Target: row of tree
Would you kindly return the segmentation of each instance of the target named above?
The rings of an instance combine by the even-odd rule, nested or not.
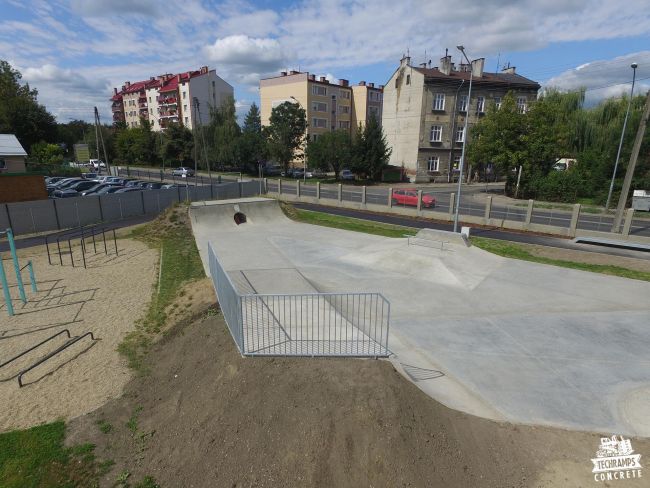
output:
[[[503,100],[500,109],[489,107],[487,113],[473,128],[471,141],[468,145],[468,161],[474,169],[483,172],[489,167],[507,178],[507,191],[512,195],[515,190],[518,170],[521,165],[522,170],[518,196],[545,200],[571,202],[590,200],[596,203],[604,203],[607,197],[629,98],[609,99],[593,107],[585,107],[585,91],[564,93],[550,90],[539,97],[525,114],[518,113],[514,95],[508,94]],[[642,114],[645,97],[639,96],[633,99],[621,155],[616,189],[620,190],[619,184],[622,180]],[[650,131],[646,131],[633,181],[633,187],[650,189]],[[556,171],[552,167],[559,158],[575,158],[577,162],[565,171]]]

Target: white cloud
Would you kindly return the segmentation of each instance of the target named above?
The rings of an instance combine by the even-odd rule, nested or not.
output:
[[[83,16],[94,17],[103,17],[116,14],[124,15],[135,14],[140,14],[150,16],[156,16],[162,13],[166,5],[152,0],[71,0],[71,6],[73,11]]]
[[[264,37],[277,33],[277,25],[280,19],[279,14],[272,10],[261,10],[248,13],[233,15],[220,22],[219,31],[224,35],[229,35],[240,34],[258,37]]]
[[[607,97],[616,97],[630,93],[633,71],[630,65],[635,61],[638,65],[636,73],[635,95],[645,93],[650,87],[650,51],[643,51],[618,57],[608,60],[601,60],[590,62],[566,71],[548,80],[543,86],[550,88],[557,88],[563,90],[577,90],[581,88],[586,88],[586,104],[592,104]]]

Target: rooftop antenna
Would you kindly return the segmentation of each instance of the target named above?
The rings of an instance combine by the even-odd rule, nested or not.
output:
[[[496,71],[494,72],[498,73],[499,72],[500,56],[500,51],[498,54],[496,66]]]
[[[449,56],[448,55],[448,48],[446,48],[445,51],[445,57]]]

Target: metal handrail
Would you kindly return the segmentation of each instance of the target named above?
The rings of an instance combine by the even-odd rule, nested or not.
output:
[[[47,338],[41,342],[33,346],[1,364],[0,363],[0,368],[5,366],[26,354],[30,352],[56,337],[66,332],[68,338],[72,338],[68,329],[63,329],[63,330]]]
[[[26,373],[35,368],[55,355],[74,344],[83,338],[89,335],[94,342],[95,339],[93,333],[89,331],[68,341],[64,344],[58,348],[42,358],[38,361],[27,368],[23,370],[19,373],[18,378],[19,387],[23,387],[22,376]]]

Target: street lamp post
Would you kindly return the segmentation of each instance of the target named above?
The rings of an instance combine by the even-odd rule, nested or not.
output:
[[[456,206],[455,210],[453,232],[458,232],[459,210],[461,199],[461,193],[464,167],[465,159],[468,124],[471,111],[471,95],[473,76],[472,63],[467,56],[464,49],[464,46],[461,45],[456,47],[462,54],[468,63],[470,68],[470,77],[467,102],[465,123],[463,135],[463,143],[460,163],[459,172]]]
[[[303,170],[304,168],[303,175],[303,180],[306,184],[306,170],[307,166],[306,161],[307,161],[306,152],[306,141],[305,143],[305,148],[303,151]],[[298,103],[301,108],[305,111],[305,114],[307,112],[305,108],[301,103],[301,102],[294,97],[295,96],[290,96],[291,99]],[[306,130],[306,137],[308,137],[308,133]]]
[[[637,63],[632,63],[631,67],[633,71],[632,85],[626,113],[623,126],[620,140],[617,153],[615,164],[605,207],[606,210],[609,209],[614,184],[620,157],[629,114],[632,100],[635,82],[635,78]]]

